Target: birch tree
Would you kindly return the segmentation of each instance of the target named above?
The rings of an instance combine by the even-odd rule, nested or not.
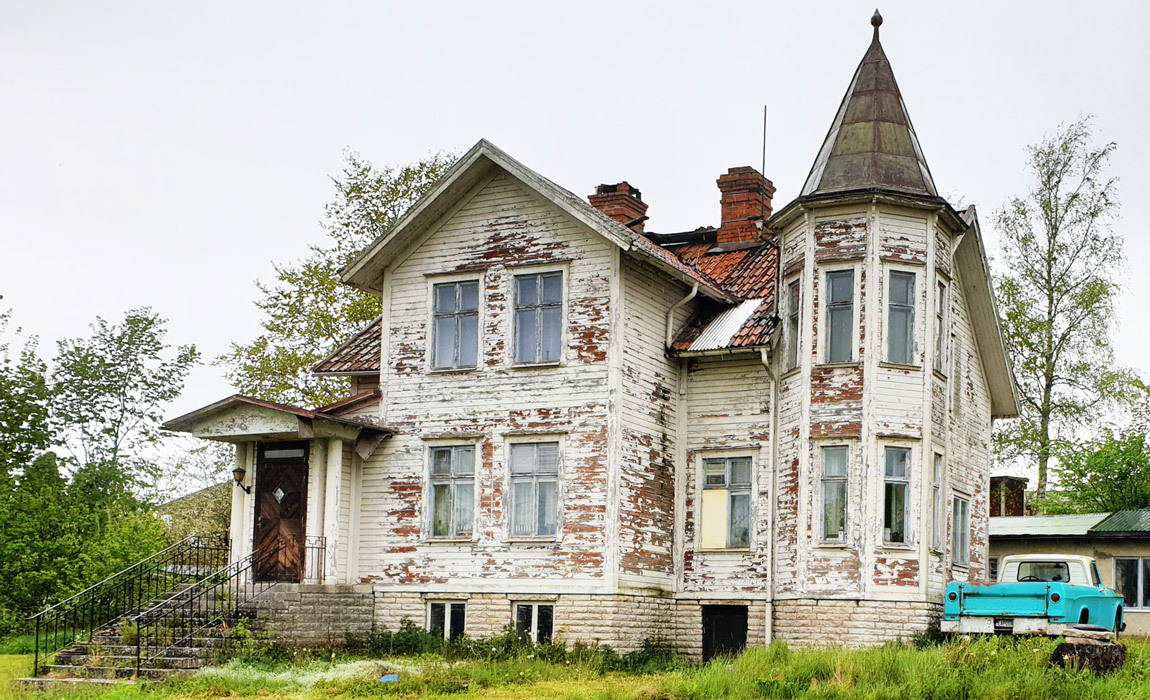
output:
[[[1006,337],[1021,396],[1020,417],[999,423],[994,436],[1000,459],[1023,460],[1037,469],[1037,496],[1046,495],[1050,460],[1082,435],[1082,429],[1113,408],[1136,378],[1130,371],[1116,367],[1111,339],[1123,260],[1123,240],[1113,229],[1119,207],[1115,178],[1108,173],[1115,142],[1096,144],[1089,116],[1059,127],[1056,132],[1028,149],[1028,168],[1033,178],[1030,191],[1009,201],[994,217],[1003,248],[1003,261],[996,283]]]

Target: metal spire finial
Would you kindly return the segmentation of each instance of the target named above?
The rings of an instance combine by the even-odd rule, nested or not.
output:
[[[871,18],[870,22],[874,28],[873,41],[879,41],[879,27],[883,24],[883,19],[877,7]]]

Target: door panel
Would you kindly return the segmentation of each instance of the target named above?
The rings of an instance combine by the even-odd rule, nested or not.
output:
[[[286,446],[276,443],[260,447],[256,479],[256,496],[253,550],[255,554],[255,578],[259,581],[300,582],[304,563],[307,471],[307,444]]]

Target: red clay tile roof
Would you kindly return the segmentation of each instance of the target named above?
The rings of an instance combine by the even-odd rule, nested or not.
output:
[[[378,373],[381,368],[381,318],[376,318],[351,338],[338,347],[326,358],[313,366],[312,371],[317,374]]]

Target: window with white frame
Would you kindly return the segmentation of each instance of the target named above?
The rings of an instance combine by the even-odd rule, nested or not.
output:
[[[704,478],[702,498],[700,544],[703,549],[741,548],[750,547],[751,501],[750,494],[752,461],[750,457],[726,457],[722,458],[708,458],[703,460],[703,474]]]
[[[947,284],[940,280],[937,284],[935,303],[935,316],[934,369],[945,373],[946,349],[945,341],[947,336],[946,322],[947,294]]]
[[[433,325],[432,367],[438,369],[471,368],[477,366],[478,344],[478,313],[479,283],[475,280],[440,283],[433,285],[434,320]]]
[[[1116,557],[1114,561],[1115,566],[1114,589],[1123,595],[1125,609],[1145,609],[1150,608],[1150,557]]]
[[[465,632],[466,614],[466,602],[448,602],[428,602],[428,623],[427,630],[438,636],[450,639],[455,639],[462,636]]]
[[[893,270],[889,274],[887,314],[887,360],[893,363],[912,364],[914,357],[914,301],[915,273]]]
[[[430,447],[430,532],[432,537],[467,537],[473,532],[475,467],[475,445]]]
[[[515,626],[518,636],[525,641],[531,641],[537,644],[546,644],[551,642],[553,636],[554,614],[554,608],[553,604],[529,603],[515,603]]]
[[[786,332],[785,365],[786,369],[792,369],[798,366],[801,313],[800,309],[801,299],[801,279],[795,279],[789,283],[787,294],[788,303]]]
[[[830,363],[851,361],[853,340],[853,311],[854,269],[828,271],[826,275],[827,299],[827,324],[825,362]]]
[[[963,497],[955,496],[953,500],[952,527],[952,553],[955,563],[966,564],[970,563],[969,542],[969,500]]]
[[[883,540],[888,543],[907,543],[907,501],[909,490],[910,456],[911,452],[910,448],[887,446],[884,450],[884,518]]]
[[[945,524],[945,516],[943,496],[943,482],[945,466],[943,455],[939,453],[934,453],[932,480],[932,535],[931,544],[934,549],[941,550],[943,543]]]
[[[989,582],[994,583],[998,581],[998,577],[999,557],[988,557],[988,578]]]
[[[822,518],[821,533],[823,541],[834,542],[845,541],[847,504],[849,449],[846,445],[821,447],[822,470],[821,487],[822,497]]]
[[[539,442],[535,443],[513,443],[510,447],[510,528],[512,536],[539,537],[553,536],[557,533],[559,510],[559,442]]]
[[[519,363],[531,363],[554,362],[559,360],[562,340],[563,272],[552,272],[518,275],[514,279],[514,362]]]

